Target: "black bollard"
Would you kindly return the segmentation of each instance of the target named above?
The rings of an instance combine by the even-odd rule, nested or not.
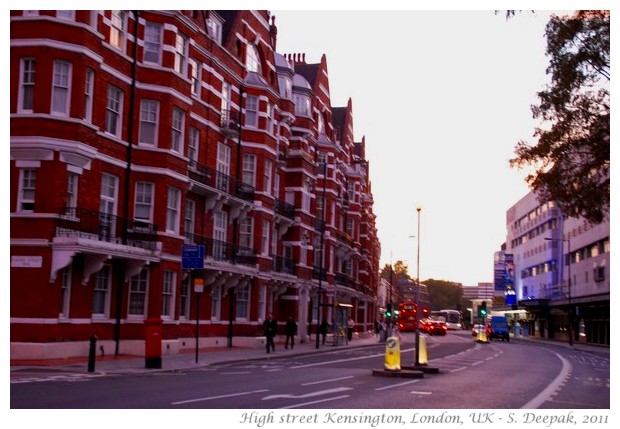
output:
[[[96,345],[97,337],[93,334],[90,338],[89,356],[88,359],[88,372],[94,372],[95,370],[96,347]]]

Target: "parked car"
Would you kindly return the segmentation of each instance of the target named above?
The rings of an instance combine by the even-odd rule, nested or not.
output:
[[[480,332],[485,331],[486,328],[485,325],[481,324],[475,324],[472,328],[471,330],[472,336],[477,337]]]
[[[488,323],[486,328],[487,332],[487,336],[489,340],[495,339],[501,339],[506,341],[510,340],[509,332],[509,328],[507,318],[503,316],[491,316]]]

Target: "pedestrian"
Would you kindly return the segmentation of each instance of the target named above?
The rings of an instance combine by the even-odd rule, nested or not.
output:
[[[354,321],[350,316],[347,322],[347,337],[348,341],[351,341],[352,339],[353,331],[355,326],[355,322]]]
[[[289,340],[290,338],[291,349],[295,348],[294,347],[294,338],[297,333],[297,325],[295,321],[294,321],[292,317],[289,317],[285,327],[285,332],[286,336],[285,343],[285,349],[288,349]]]
[[[382,325],[381,322],[377,319],[374,324],[376,337],[379,338],[382,329]]]
[[[272,315],[270,312],[263,324],[264,328],[264,334],[266,338],[266,352],[270,354],[270,350],[275,352],[274,338],[277,332],[277,320],[272,319]]]
[[[328,325],[326,319],[323,319],[319,327],[319,334],[321,334],[322,338],[322,344],[325,344],[328,327]]]

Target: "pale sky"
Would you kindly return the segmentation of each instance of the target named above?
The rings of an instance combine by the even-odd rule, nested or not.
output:
[[[420,223],[420,277],[455,281],[470,285],[493,281],[493,255],[506,239],[505,215],[507,210],[530,191],[524,181],[525,172],[511,169],[508,164],[517,142],[522,139],[532,142],[535,124],[529,107],[536,102],[535,94],[547,84],[544,28],[549,16],[546,12],[524,12],[507,21],[503,12],[485,11],[315,11],[273,11],[278,29],[277,52],[282,53],[305,53],[307,63],[317,63],[325,53],[329,75],[332,107],[346,106],[348,98],[352,99],[355,140],[366,137],[366,156],[369,161],[378,232],[382,247],[381,264],[403,260],[414,278],[417,274],[417,205],[422,204]]]

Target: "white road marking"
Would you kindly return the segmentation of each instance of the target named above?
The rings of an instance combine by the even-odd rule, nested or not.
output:
[[[300,384],[303,386],[308,386],[317,384],[326,383],[344,380],[354,378],[353,376],[347,376],[343,377],[330,379],[322,380],[311,382]]]
[[[556,378],[541,392],[535,397],[523,406],[520,408],[525,409],[534,409],[539,407],[552,396],[553,396],[559,387],[566,382],[572,370],[572,364],[564,358],[555,352],[551,352],[559,358],[562,363],[562,369]]]
[[[171,405],[179,405],[189,403],[225,398],[241,396],[254,394],[267,392],[270,390],[265,389],[259,390],[244,392],[240,392],[226,395],[221,395],[209,397],[198,398],[180,401],[172,402]]]
[[[413,381],[409,381],[396,384],[391,384],[383,387],[377,388],[375,388],[375,391],[379,391],[383,390],[392,389],[392,388],[402,386],[419,382],[421,380],[411,380]]]
[[[352,390],[354,388],[346,387],[341,387],[337,388],[312,392],[305,394],[300,395],[288,394],[282,394],[270,395],[262,398],[262,400],[278,399],[283,398],[291,398],[296,399],[312,397],[317,396],[334,393]]]
[[[333,401],[350,397],[350,395],[343,395],[341,396],[333,397],[304,403],[283,407],[280,409],[287,409],[298,408],[325,402]]]

